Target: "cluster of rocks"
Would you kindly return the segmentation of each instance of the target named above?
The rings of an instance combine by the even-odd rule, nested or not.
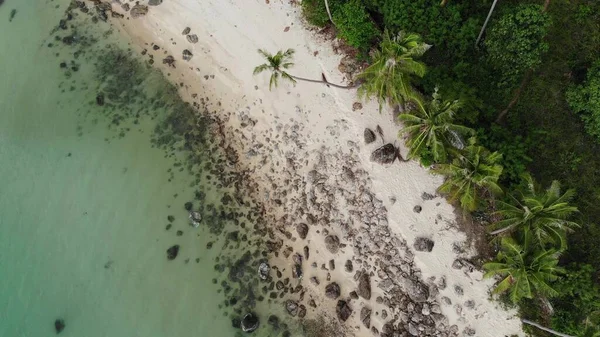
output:
[[[354,256],[351,261],[337,261],[349,273],[354,272],[355,289],[342,289],[339,282],[328,275],[326,284],[315,276],[304,278],[296,288],[300,292],[291,292],[285,296],[287,300],[285,306],[289,314],[296,317],[305,317],[304,309],[317,310],[324,303],[318,303],[303,283],[309,279],[311,289],[322,289],[325,300],[334,301],[337,320],[343,322],[356,314],[364,326],[369,329],[377,336],[389,337],[408,336],[459,336],[459,326],[449,324],[448,320],[442,313],[437,297],[443,282],[422,281],[420,270],[413,264],[414,253],[404,240],[391,232],[387,218],[387,210],[381,201],[371,192],[368,174],[360,167],[358,155],[359,145],[349,140],[346,148],[334,150],[323,148],[312,151],[293,151],[307,147],[301,134],[302,126],[293,121],[288,124],[277,125],[275,129],[280,139],[266,146],[258,141],[245,145],[253,151],[253,156],[263,156],[261,164],[269,163],[269,146],[278,147],[285,158],[283,166],[274,160],[271,167],[273,174],[265,177],[272,182],[269,192],[269,206],[275,215],[272,219],[275,231],[269,238],[267,244],[271,253],[285,259],[291,258],[291,269],[309,265],[315,268],[320,264],[308,255],[308,245],[298,252],[284,243],[297,240],[321,240],[331,259],[330,264],[320,266],[331,272],[335,267],[337,254],[342,250],[352,249]],[[429,252],[434,248],[434,242],[427,238],[419,238],[413,245],[415,250]],[[393,161],[398,158],[398,149],[392,144],[385,144],[382,151]],[[371,300],[371,284],[383,292],[385,296]],[[375,132],[365,130],[365,142],[370,143],[376,140]],[[375,312],[385,323],[381,326],[374,326],[371,319]],[[247,114],[239,113],[239,121],[248,120]],[[251,129],[254,124],[243,122],[245,128]],[[344,124],[341,120],[337,128],[343,128]],[[276,139],[274,133],[267,138]],[[323,251],[317,258],[323,258]]]

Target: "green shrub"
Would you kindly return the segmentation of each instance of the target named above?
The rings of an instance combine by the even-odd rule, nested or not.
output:
[[[552,318],[552,327],[557,330],[565,333],[578,335],[583,332],[582,322],[593,312],[600,310],[600,287],[594,282],[594,270],[592,266],[585,264],[570,264],[567,269],[567,273],[565,277],[554,284],[554,288],[558,291],[560,295],[552,300],[555,312]]]
[[[503,159],[502,164],[504,168],[501,178],[501,182],[508,185],[513,184],[518,184],[521,180],[522,175],[527,171],[527,165],[533,161],[526,153],[530,147],[530,142],[519,135],[515,135],[508,130],[497,125],[493,125],[490,129],[478,129],[478,139],[481,143],[492,151],[497,151],[503,154]]]
[[[351,0],[340,7],[333,15],[334,20],[336,27],[338,30],[338,36],[346,40],[348,44],[364,52],[368,51],[374,41],[380,34],[380,32],[359,0]]]
[[[503,81],[511,86],[517,83],[524,72],[529,69],[536,69],[541,63],[543,54],[548,51],[549,45],[543,40],[551,24],[549,14],[542,12],[542,5],[524,4],[512,8],[493,23],[485,41],[489,61],[502,73]]]
[[[566,93],[566,98],[569,105],[572,110],[580,115],[585,125],[586,131],[591,135],[600,139],[600,60],[598,60],[588,71],[585,82],[581,85],[573,86],[568,89]]]
[[[370,10],[377,12],[382,16],[385,27],[394,34],[401,30],[418,33],[440,53],[453,56],[453,58],[462,57],[468,50],[472,49],[480,26],[480,20],[476,17],[468,18],[462,14],[464,5],[458,2],[451,1],[448,5],[441,7],[438,0],[365,0]]]

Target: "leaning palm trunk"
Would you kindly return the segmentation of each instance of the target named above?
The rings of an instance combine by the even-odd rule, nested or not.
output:
[[[524,319],[522,319],[522,322],[529,325],[533,326],[542,330],[550,333],[557,336],[564,337],[575,337],[575,336],[564,334],[545,327],[537,323]]]
[[[335,22],[334,24],[333,20],[330,10],[328,2],[328,0],[324,0],[326,8],[326,10],[328,14],[330,20],[333,25],[335,26]]]
[[[290,75],[293,79],[307,82],[324,84],[333,86],[337,88],[346,89],[353,89],[357,87],[358,86],[357,84],[349,86],[344,86],[331,83],[325,80],[319,80],[309,79],[292,75],[290,73]]]

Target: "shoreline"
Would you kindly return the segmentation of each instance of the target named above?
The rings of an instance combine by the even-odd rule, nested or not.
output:
[[[384,166],[370,162],[371,152],[381,145],[379,135],[375,143],[364,145],[362,134],[365,126],[373,130],[380,125],[386,142],[399,143],[402,155],[408,153],[402,142],[396,142],[397,126],[387,108],[378,114],[376,102],[362,103],[362,110],[353,111],[353,104],[358,101],[354,91],[340,90],[316,84],[298,83],[295,88],[285,82],[269,93],[267,75],[252,77],[252,68],[262,62],[255,50],[260,47],[272,52],[292,47],[297,50],[296,65],[290,72],[317,78],[322,71],[332,83],[345,83],[337,68],[342,55],[335,53],[329,43],[305,29],[300,19],[300,8],[284,3],[250,2],[240,8],[233,3],[207,1],[200,5],[185,0],[173,1],[150,7],[147,15],[134,19],[119,19],[120,30],[155,57],[155,63],[179,89],[184,100],[194,103],[196,93],[206,93],[206,101],[225,123],[224,133],[240,155],[241,163],[257,182],[256,194],[269,210],[276,236],[270,240],[293,250],[287,257],[274,252],[271,263],[290,275],[295,252],[303,255],[304,246],[309,247],[311,258],[302,262],[304,276],[302,283],[307,295],[302,303],[308,308],[307,318],[336,312],[337,300],[348,298],[357,288],[356,271],[363,269],[370,274],[371,297],[348,300],[353,313],[342,325],[350,335],[371,336],[373,332],[360,321],[362,308],[370,308],[371,326],[388,335],[390,327],[384,323],[395,321],[393,331],[405,330],[412,335],[434,335],[437,329],[446,335],[502,336],[522,333],[516,312],[501,310],[499,302],[490,302],[488,291],[494,280],[482,280],[482,273],[460,263],[474,254],[471,247],[460,247],[467,237],[457,229],[453,207],[435,192],[442,181],[415,162],[397,162]],[[324,297],[327,275],[340,286],[341,296],[335,300]],[[335,234],[346,247],[340,249],[341,253],[332,253],[325,246],[324,239]],[[432,252],[415,251],[413,244],[416,239],[425,237],[434,241]],[[296,229],[299,223],[307,223],[309,229],[306,239],[300,239]],[[181,33],[187,26],[200,40],[191,44]],[[162,58],[170,55],[176,59],[175,68],[160,64]],[[188,63],[181,59],[183,49],[189,49],[194,55]],[[353,258],[353,272],[345,272],[345,261]],[[311,298],[319,302],[316,311],[307,304]],[[244,31],[236,25],[260,28]],[[420,288],[428,296],[414,297]],[[114,11],[126,14],[120,6],[113,5]],[[310,281],[311,276],[319,278],[319,286]],[[328,264],[332,258],[336,262],[334,271]],[[152,50],[151,43],[159,44],[160,50]],[[421,322],[413,321],[414,316],[421,316]]]

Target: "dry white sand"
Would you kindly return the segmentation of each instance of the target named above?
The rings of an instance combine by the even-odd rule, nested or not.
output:
[[[295,48],[295,65],[289,72],[295,75],[318,79],[323,72],[332,83],[345,83],[337,67],[342,56],[334,52],[330,43],[306,29],[300,18],[300,8],[286,1],[272,0],[166,0],[160,6],[152,7],[147,15],[141,18],[119,20],[122,30],[133,38],[141,48],[150,49],[149,43],[160,45],[159,55],[174,55],[177,69],[161,64],[161,57],[155,57],[156,64],[176,83],[184,83],[181,92],[184,99],[192,100],[192,94],[219,99],[218,110],[244,114],[258,121],[250,133],[238,131],[239,144],[250,143],[250,139],[260,140],[273,132],[276,125],[294,120],[304,127],[296,131],[304,146],[291,149],[299,154],[313,152],[324,146],[329,149],[345,149],[349,140],[361,144],[358,154],[362,168],[367,171],[375,194],[387,207],[389,227],[412,247],[415,238],[424,236],[436,241],[432,252],[415,252],[415,264],[421,270],[422,280],[446,278],[447,287],[437,296],[444,315],[463,332],[466,327],[476,329],[476,335],[492,337],[522,335],[521,324],[514,310],[505,310],[488,298],[494,280],[483,280],[481,271],[452,268],[455,259],[471,257],[471,247],[464,247],[466,236],[457,229],[453,207],[435,193],[444,178],[433,175],[415,161],[382,166],[369,161],[370,153],[380,145],[380,141],[364,146],[362,140],[364,127],[382,126],[386,142],[396,142],[405,155],[407,150],[401,140],[397,140],[398,125],[394,121],[390,110],[379,113],[376,102],[363,103],[363,110],[352,111],[352,104],[357,101],[356,91],[332,88],[317,84],[298,83],[295,87],[282,81],[279,88],[269,91],[267,74],[252,76],[253,68],[264,61],[255,50],[262,48],[273,53],[280,49]],[[277,174],[277,162],[285,162],[286,147],[268,153],[271,165],[261,163],[254,157],[245,158],[265,192],[269,190],[273,174]],[[330,275],[340,281],[344,294],[355,284],[339,265]],[[191,45],[182,33],[185,27],[191,27],[191,34],[197,34],[199,42]],[[323,251],[322,243],[309,235],[311,251]],[[181,59],[183,49],[189,49],[195,56],[187,63]],[[347,326],[361,326],[356,311]],[[367,329],[354,330],[356,335],[373,336]],[[455,244],[467,249],[461,254],[454,253]],[[431,200],[421,199],[423,192],[437,196]],[[382,291],[373,286],[373,300]],[[423,206],[420,214],[413,211],[414,205]],[[317,297],[324,290],[314,289],[312,296]],[[348,248],[343,254],[349,256],[353,253]],[[239,125],[239,121],[232,119],[232,125]],[[293,243],[300,248],[304,243]],[[390,197],[395,197],[397,201],[392,203]]]

